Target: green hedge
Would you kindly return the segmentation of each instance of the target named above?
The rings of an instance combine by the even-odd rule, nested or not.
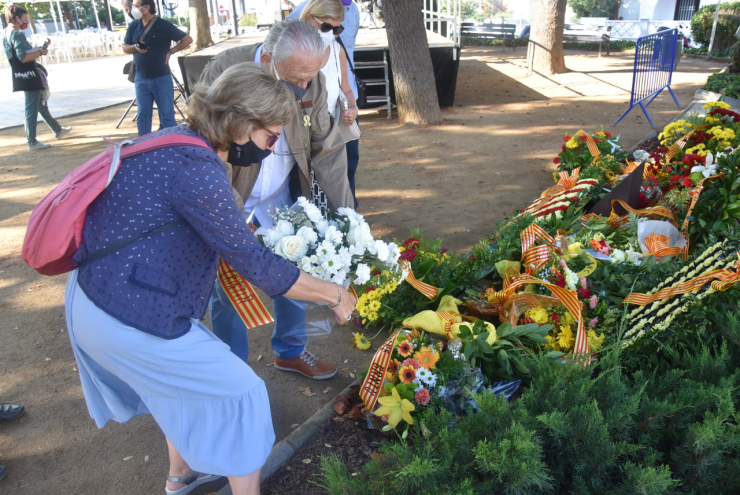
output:
[[[564,49],[575,50],[598,51],[600,42],[563,42]],[[610,40],[610,50],[616,51],[631,50],[635,49],[636,44],[634,41],[622,40]],[[467,46],[501,46],[505,42],[501,40],[465,39],[463,43]],[[511,40],[507,38],[505,46],[510,47],[514,46],[519,47],[527,47],[529,40],[528,36]]]
[[[716,73],[709,76],[706,84],[702,89],[716,93],[720,93],[733,98],[740,98],[740,75],[725,73]]]
[[[713,49],[721,52],[728,51],[733,44],[737,41],[734,35],[736,30],[740,27],[740,16],[723,14],[723,12],[732,11],[740,12],[740,2],[722,3],[722,10],[720,11]],[[700,8],[691,20],[691,25],[693,41],[708,46],[710,42],[716,5],[711,5]]]

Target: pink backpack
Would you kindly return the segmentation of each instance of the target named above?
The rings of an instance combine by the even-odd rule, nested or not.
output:
[[[170,134],[149,139],[135,144],[131,141],[125,141],[109,148],[73,171],[34,208],[30,218],[22,249],[22,259],[41,274],[52,276],[71,271],[78,267],[71,261],[82,241],[82,234],[88,206],[99,196],[112,181],[124,159],[147,152],[174,146],[193,146],[210,149],[203,139],[177,134]],[[122,240],[91,255],[83,261],[83,264],[93,261],[136,241],[141,238],[171,228],[184,222],[181,218],[155,230]]]

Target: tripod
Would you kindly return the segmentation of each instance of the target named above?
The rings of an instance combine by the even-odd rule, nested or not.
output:
[[[186,104],[187,100],[186,93],[183,86],[172,71],[170,69],[170,74],[173,80],[174,88],[176,92],[174,100],[174,106],[184,121],[185,118],[183,113],[178,105],[178,101],[181,97]],[[133,106],[136,104],[136,98],[134,97],[128,106],[126,110],[120,119],[115,128],[118,129],[121,124],[128,114]],[[132,122],[135,122],[137,118],[136,114],[132,119]]]

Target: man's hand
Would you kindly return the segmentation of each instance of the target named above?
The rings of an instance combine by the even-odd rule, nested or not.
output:
[[[172,52],[170,51],[168,51],[167,55],[166,53],[165,64],[169,64],[170,56],[171,58]]]
[[[142,54],[146,54],[148,51],[149,50],[143,49],[141,49],[135,46],[136,51]]]

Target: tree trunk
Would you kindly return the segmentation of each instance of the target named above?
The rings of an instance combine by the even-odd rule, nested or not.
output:
[[[396,100],[401,122],[422,125],[433,125],[441,122],[441,115],[432,63],[422,13],[422,0],[384,0],[383,5],[389,46],[390,58],[392,63]]]
[[[210,24],[206,0],[189,0],[190,35],[194,41],[194,48],[198,50],[213,44],[210,31]]]
[[[61,7],[69,30],[74,30],[75,28],[73,21],[72,15],[69,6],[69,2],[65,1],[60,2]]]
[[[109,3],[108,5],[109,0],[103,0],[103,6],[106,22],[107,27],[109,31],[113,32],[113,21],[111,17],[109,7]]]
[[[564,23],[567,0],[532,0],[532,18],[531,33],[528,48],[527,58],[530,75],[533,71],[545,75],[551,75],[566,72],[563,50],[563,37]]]

